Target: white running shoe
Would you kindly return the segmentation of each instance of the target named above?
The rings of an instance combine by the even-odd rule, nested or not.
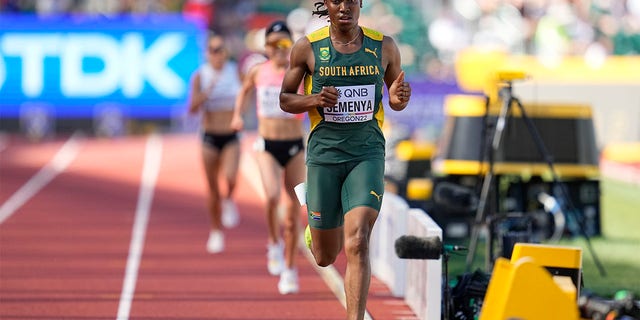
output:
[[[224,236],[222,232],[218,230],[212,230],[209,235],[209,237],[207,243],[207,251],[210,253],[214,254],[222,252],[224,249]]]
[[[268,265],[267,263],[268,270],[270,274],[275,276],[281,274],[284,268],[284,255],[283,250],[284,250],[282,242],[278,242],[277,244],[268,244],[267,246],[268,252],[267,250]]]
[[[281,274],[280,279],[278,285],[278,289],[281,295],[291,294],[299,293],[298,275],[297,270],[293,269],[285,268]]]
[[[224,199],[222,203],[222,223],[225,228],[234,228],[239,224],[240,220],[236,204],[230,199]]]

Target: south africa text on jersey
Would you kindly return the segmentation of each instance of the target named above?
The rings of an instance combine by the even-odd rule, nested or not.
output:
[[[342,76],[349,77],[358,76],[379,75],[380,73],[378,66],[374,65],[356,65],[354,66],[331,66],[319,67],[318,75],[322,77],[327,76]]]

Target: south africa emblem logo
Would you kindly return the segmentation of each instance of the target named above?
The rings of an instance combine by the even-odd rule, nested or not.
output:
[[[319,57],[321,61],[328,61],[330,58],[330,52],[329,47],[321,47],[319,53]]]

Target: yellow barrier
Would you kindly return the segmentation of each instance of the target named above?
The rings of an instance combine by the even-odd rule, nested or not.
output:
[[[575,299],[576,295],[574,286],[572,291],[566,285],[561,287],[553,279],[550,273],[535,262],[533,258],[525,257],[513,263],[504,258],[497,258],[480,315],[480,320],[502,320],[511,319],[548,320],[552,319],[573,320],[579,319],[579,310]]]
[[[479,320],[525,319],[530,320],[546,320],[551,319],[574,320],[579,319],[579,310],[577,304],[577,297],[579,296],[580,278],[582,263],[582,252],[580,248],[524,243],[516,243],[510,261],[504,258],[496,259],[492,275],[483,304]]]

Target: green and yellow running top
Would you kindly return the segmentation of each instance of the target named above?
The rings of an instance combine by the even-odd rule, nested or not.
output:
[[[310,111],[311,130],[308,141],[307,163],[316,164],[333,164],[349,161],[375,158],[384,159],[385,141],[382,131],[384,111],[381,101],[384,82],[384,70],[382,66],[382,47],[383,33],[361,26],[364,36],[362,46],[358,51],[348,54],[343,54],[334,49],[330,39],[328,26],[306,35],[310,42],[315,60],[315,66],[312,74],[305,77],[305,94],[319,93],[325,86],[335,86],[339,93],[338,104],[332,107],[318,107]]]

